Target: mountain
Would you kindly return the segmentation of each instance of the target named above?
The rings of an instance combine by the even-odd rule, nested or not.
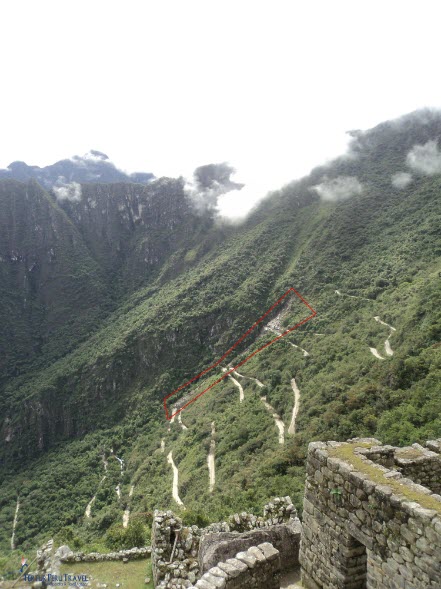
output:
[[[92,150],[83,156],[74,156],[70,159],[64,159],[46,167],[30,166],[21,161],[12,162],[6,169],[0,169],[0,179],[15,179],[23,182],[34,179],[44,188],[49,189],[57,186],[61,196],[67,192],[59,189],[73,183],[98,183],[131,182],[143,184],[148,184],[155,176],[151,173],[134,173],[129,175],[118,169],[109,159],[107,155],[95,150]]]
[[[235,511],[256,510],[273,495],[291,496],[300,512],[307,442],[319,439],[343,440],[355,436],[374,436],[386,443],[405,444],[441,436],[439,384],[441,373],[440,253],[441,181],[441,113],[423,110],[364,132],[354,132],[350,152],[267,197],[240,226],[218,222],[212,208],[197,208],[180,180],[160,179],[143,186],[128,184],[82,184],[78,199],[59,201],[34,183],[0,182],[2,306],[8,331],[1,343],[8,354],[0,399],[1,549],[8,550],[19,497],[14,539],[23,552],[54,533],[57,544],[68,541],[85,550],[112,544],[122,533],[123,511],[148,515],[155,507],[181,510],[172,494],[174,467],[179,471],[178,491],[186,523],[216,520]],[[165,417],[162,398],[216,362],[282,295],[293,286],[318,314],[254,356],[169,422]],[[181,404],[219,379],[230,364],[235,366],[282,331],[306,318],[308,310],[294,297],[270,314],[226,359],[172,399]],[[33,258],[38,259],[38,278],[31,280]],[[35,359],[26,365],[28,349]],[[85,512],[93,497],[90,518]]]

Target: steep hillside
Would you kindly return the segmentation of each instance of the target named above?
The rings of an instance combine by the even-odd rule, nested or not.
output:
[[[91,254],[106,272],[112,282],[120,282],[120,288],[125,292],[148,283],[161,267],[171,256],[184,249],[186,251],[199,244],[207,230],[212,226],[211,217],[197,213],[185,192],[182,179],[161,178],[145,186],[137,184],[83,184],[81,188],[81,198],[74,200],[63,199],[60,204],[83,237]]]
[[[3,330],[0,339],[2,377],[17,376],[31,369],[49,365],[73,349],[97,328],[110,311],[116,308],[127,294],[152,281],[164,265],[173,271],[176,263],[185,267],[184,254],[200,245],[213,223],[211,215],[196,212],[183,190],[183,181],[163,178],[147,185],[127,184],[82,184],[77,200],[58,200],[53,193],[46,192],[34,181],[24,184],[13,180],[0,182],[0,271],[2,275],[0,286],[1,309]]]
[[[2,379],[19,375],[34,362],[37,366],[44,362],[45,367],[54,359],[70,351],[97,325],[109,306],[109,298],[106,291],[104,274],[91,256],[80,235],[66,215],[42,188],[35,181],[26,185],[15,181],[2,181],[0,186],[0,320],[2,327],[0,331],[0,372]]]
[[[66,205],[63,214],[82,237],[92,258],[107,273],[114,262],[116,279],[141,284],[138,274],[147,251],[155,251],[156,268],[148,269],[149,283],[120,300],[91,336],[55,362],[18,379],[10,378],[0,399],[2,476],[4,480],[0,511],[1,547],[8,549],[19,495],[14,541],[25,550],[51,533],[84,547],[121,537],[123,513],[145,514],[157,507],[183,509],[188,522],[215,519],[234,510],[256,509],[272,495],[291,495],[300,509],[306,443],[313,439],[344,439],[357,435],[374,435],[386,442],[401,444],[441,436],[439,385],[441,373],[440,263],[441,173],[436,171],[437,146],[425,148],[435,172],[427,173],[427,155],[415,166],[415,146],[440,139],[441,115],[423,112],[355,136],[351,153],[267,198],[243,224],[234,227],[216,226],[185,211],[185,227],[174,243],[157,248],[156,226],[163,232],[176,205],[165,199],[168,212],[161,217],[161,208],[151,195],[152,217],[139,210],[139,188],[131,187],[120,197],[119,187],[83,187],[83,201]],[[289,287],[295,287],[317,311],[317,316],[255,356],[168,423],[161,404],[164,396],[218,359]],[[198,381],[192,391],[200,391],[269,340],[300,319],[302,311],[295,304],[257,330],[220,365]],[[120,205],[122,216],[121,242],[115,241],[115,212]],[[102,247],[94,226],[107,245]],[[408,174],[400,183],[396,174]]]

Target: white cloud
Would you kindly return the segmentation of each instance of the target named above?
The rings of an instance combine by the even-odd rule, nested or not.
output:
[[[357,178],[353,176],[340,176],[330,180],[326,179],[320,184],[315,186],[311,189],[318,193],[322,200],[327,201],[336,201],[345,200],[351,197],[362,193],[363,187]]]
[[[394,187],[398,189],[403,189],[405,188],[411,183],[412,179],[412,175],[406,172],[398,172],[391,177],[391,182]]]
[[[441,174],[441,154],[438,148],[437,140],[431,140],[423,145],[415,145],[407,155],[406,162],[408,166],[417,171],[427,175]]]
[[[58,200],[62,200],[79,201],[81,198],[81,186],[78,182],[73,182],[63,186],[54,187],[53,189],[55,193]]]

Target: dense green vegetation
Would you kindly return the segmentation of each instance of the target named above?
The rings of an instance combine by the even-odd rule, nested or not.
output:
[[[142,288],[118,289],[104,314],[94,320],[87,337],[78,338],[52,361],[43,354],[30,370],[7,380],[0,399],[2,422],[0,524],[0,547],[8,553],[17,497],[21,497],[16,532],[16,546],[25,551],[53,534],[58,542],[68,542],[83,550],[127,544],[136,532],[136,517],[141,518],[145,534],[154,508],[178,508],[171,495],[172,469],[166,458],[170,450],[179,469],[179,494],[186,507],[185,517],[190,521],[213,521],[239,510],[259,511],[270,496],[290,494],[300,511],[306,450],[308,441],[372,435],[390,444],[405,444],[441,436],[441,345],[441,296],[440,262],[441,176],[416,176],[407,189],[392,188],[391,175],[404,169],[406,152],[415,144],[440,135],[441,116],[426,123],[416,117],[405,124],[387,124],[358,137],[353,148],[356,157],[342,158],[269,196],[241,226],[218,226],[202,216],[198,233],[182,233],[178,239],[167,244],[169,254],[145,277]],[[317,316],[240,367],[245,400],[240,404],[238,389],[228,378],[183,411],[184,430],[176,419],[172,425],[163,418],[162,397],[212,363],[290,286],[295,287],[317,311]],[[363,193],[341,202],[322,202],[310,188],[328,176],[356,175],[364,185]],[[222,365],[235,364],[274,335],[258,329]],[[213,493],[209,493],[207,461],[213,420],[216,428],[216,485]],[[259,398],[263,394],[285,422],[285,445],[279,444],[274,421]],[[295,378],[301,394],[295,436],[287,434],[294,402],[291,378]],[[293,325],[306,312],[295,303],[283,318],[284,326]],[[218,368],[197,383],[198,391],[223,374]],[[122,530],[122,514],[128,504],[135,527]],[[110,450],[126,461],[123,475]],[[90,519],[85,517],[86,506],[96,493]],[[143,243],[142,228],[137,227],[133,243]],[[384,342],[389,335],[393,356],[385,354]],[[89,258],[100,268],[101,251]],[[376,348],[384,360],[377,359],[368,348]],[[103,285],[110,272],[103,263]],[[307,350],[308,357],[288,342]],[[374,320],[377,316],[396,331]],[[261,389],[252,378],[258,378],[265,386]],[[103,455],[107,458],[108,472],[104,471]],[[121,497],[114,490],[120,483]]]

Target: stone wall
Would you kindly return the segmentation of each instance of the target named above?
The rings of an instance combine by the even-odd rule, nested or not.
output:
[[[197,526],[183,526],[181,518],[177,517],[170,511],[165,512],[155,511],[153,519],[152,532],[152,570],[155,587],[173,588],[188,587],[199,577],[198,553],[201,531]]]
[[[267,542],[272,544],[280,553],[281,572],[285,572],[295,568],[299,565],[298,557],[302,527],[300,521],[296,518],[284,523],[267,526],[266,528],[258,529],[242,533],[233,532],[213,533],[204,534],[201,539],[198,558],[200,571],[204,573],[221,561],[231,558],[238,552],[242,552],[253,546]]]
[[[179,589],[189,587],[204,573],[220,561],[225,560],[258,544],[272,542],[279,551],[284,571],[297,565],[301,525],[297,517],[297,512],[289,497],[277,497],[264,506],[263,517],[244,512],[234,514],[225,522],[214,523],[203,529],[193,526],[183,526],[182,520],[170,511],[165,512],[155,511],[152,529],[152,567],[155,586],[162,589]]]
[[[150,557],[151,548],[149,547],[134,548],[115,552],[103,553],[94,552],[90,553],[76,552],[71,551],[68,546],[61,546],[57,552],[63,551],[60,554],[60,561],[64,563],[83,562],[96,562],[122,560],[124,561]]]
[[[409,480],[396,468],[386,468],[400,453],[387,447],[382,449],[380,442],[373,439],[356,439],[347,443],[327,442],[316,442],[309,445],[303,517],[303,532],[300,551],[303,585],[310,589],[441,589],[441,497],[430,490]]]
[[[280,589],[280,555],[278,550],[273,547],[270,543],[263,543],[256,546],[251,547],[245,552],[240,552],[236,554],[235,558],[231,558],[221,562],[207,572],[198,580],[194,589]]]
[[[375,446],[365,450],[365,456],[374,462],[386,467],[395,469],[405,477],[412,479],[413,482],[427,487],[434,493],[441,494],[441,462],[440,449],[436,441],[430,441],[427,443],[428,449],[416,443],[408,447],[397,448],[392,446]]]
[[[420,484],[430,489],[434,493],[441,494],[441,456],[436,452],[424,448],[418,444],[414,444],[408,448],[399,449],[395,456],[395,462],[397,469],[406,477],[411,479],[416,483]]]

